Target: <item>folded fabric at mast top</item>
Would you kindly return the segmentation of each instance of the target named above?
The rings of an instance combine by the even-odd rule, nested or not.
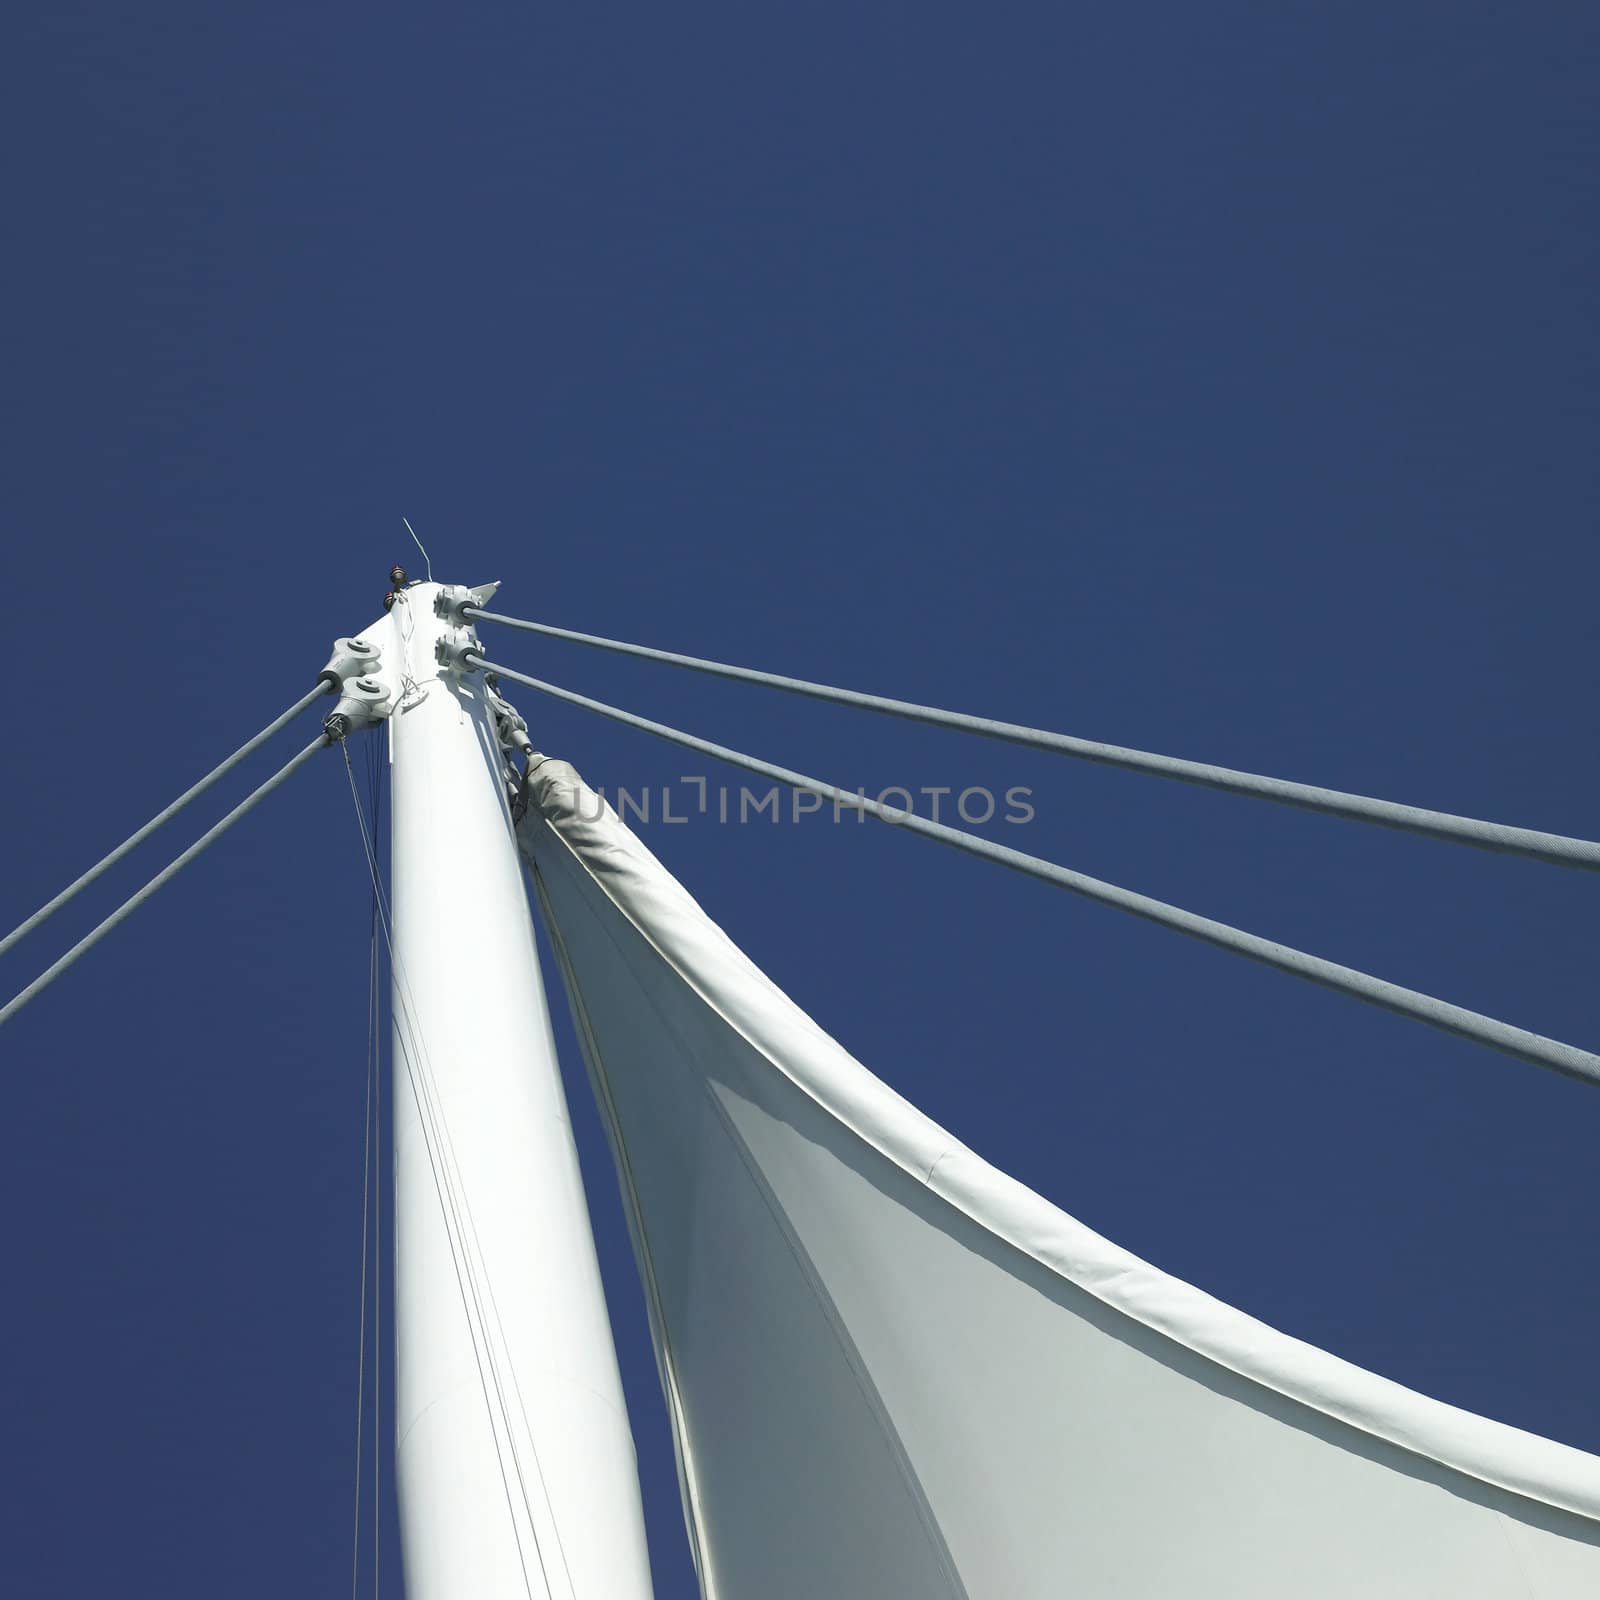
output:
[[[1600,1592],[1600,1459],[1418,1395],[1272,1330],[1130,1255],[980,1159],[847,1054],[750,962],[568,764],[535,764],[520,831],[616,1161],[676,1441],[686,1518],[707,1600],[884,1595],[1019,1600],[1114,1594],[1130,1600],[1346,1600],[1350,1596],[1573,1600]]]
[[[1140,772],[1470,846],[1591,871],[1600,871],[1600,842],[1452,814],[1087,739],[634,644],[499,614],[468,604],[463,616],[713,675],[737,679],[809,697],[1045,750],[1096,763]]]

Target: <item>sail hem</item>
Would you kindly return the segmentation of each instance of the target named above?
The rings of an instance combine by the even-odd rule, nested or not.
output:
[[[532,859],[538,830],[547,830],[656,954],[707,1006],[804,1095],[859,1139],[987,1233],[1120,1315],[1242,1379],[1425,1461],[1535,1503],[1600,1522],[1600,1461],[1577,1449],[1417,1393],[1273,1328],[1125,1251],[978,1156],[870,1072],[764,975],[566,762],[545,761],[532,782],[535,804],[523,822],[525,848]],[[789,1049],[771,1046],[781,1030]]]

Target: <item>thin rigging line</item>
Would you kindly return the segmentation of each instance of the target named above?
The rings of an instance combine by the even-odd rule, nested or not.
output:
[[[421,1079],[427,1099],[427,1116],[431,1118],[456,1227],[461,1238],[462,1258],[466,1264],[466,1282],[482,1333],[489,1370],[524,1508],[547,1592],[549,1581],[516,1437],[506,1400],[500,1352],[496,1350],[483,1301],[486,1293],[520,1405],[514,1362],[509,1362],[509,1346],[484,1260],[484,1254],[436,1084],[426,1046],[417,1030],[416,1052],[422,1062]],[[523,1409],[523,1420],[535,1458],[535,1466],[564,1567],[566,1562],[553,1509],[537,1458],[537,1449]],[[405,984],[412,1028],[416,1029],[416,1005]],[[573,1588],[568,1570],[568,1589]]]
[[[302,750],[128,899],[4,1006],[0,1011],[0,1024],[4,1023],[156,892],[161,887],[277,787],[314,754],[329,742],[327,734],[319,734],[318,738]]]
[[[165,808],[0,940],[0,954],[4,954],[19,940],[39,925],[242,761],[297,715],[333,689],[329,683],[319,683],[315,689],[303,696]]]
[[[437,1194],[444,1214],[447,1238],[487,1410],[526,1592],[532,1600],[531,1580],[526,1565],[520,1522],[516,1514],[489,1388],[492,1380],[535,1548],[545,1591],[549,1593],[549,1579],[516,1449],[516,1442],[497,1369],[496,1359],[459,1210],[466,1202],[464,1191],[458,1200],[453,1192],[447,1165],[442,1161],[441,1116],[434,1101],[426,1052],[408,983],[395,951],[389,916],[347,754],[347,773],[392,970],[396,978],[398,1041],[406,1063]],[[476,1325],[471,1311],[477,1310]]]
[[[439,1198],[480,1379],[525,1586],[531,1592],[521,1534],[505,1464],[505,1448],[509,1448],[545,1591],[549,1593],[549,1580],[520,1465],[493,1344],[483,1306],[470,1245],[461,1214],[466,1195],[457,1193],[460,1175],[452,1176],[442,1133],[442,1122],[425,1043],[417,1026],[414,1001],[406,999],[401,1014],[403,1033],[401,1043]],[[503,1448],[500,1435],[502,1427],[507,1441]]]
[[[378,937],[375,899],[370,919],[366,1058],[366,1094],[364,1108],[363,1192],[358,1333],[358,1380],[356,1418],[355,1472],[352,1563],[352,1600],[357,1600],[359,1589],[359,1561],[361,1541],[361,1480],[362,1448],[365,1436],[364,1415],[366,1348],[367,1271],[369,1252],[369,1207],[372,1185],[373,1051],[376,1028],[374,1012],[377,987]]]
[[[440,1112],[423,1041],[415,1017],[415,1004],[407,999],[401,1013],[403,1032],[401,1043],[436,1186],[446,1218],[446,1229],[478,1370],[526,1590],[532,1594],[523,1547],[520,1521],[517,1517],[500,1436],[503,1427],[546,1594],[549,1590],[549,1579],[517,1453],[515,1439],[498,1370],[497,1355],[491,1338],[461,1210],[465,1197],[456,1193],[459,1177],[453,1179],[444,1156]],[[500,1427],[496,1427],[496,1404]]]
[[[554,1508],[540,1462],[537,1445],[520,1390],[520,1382],[505,1331],[449,1125],[443,1111],[425,1042],[419,1038],[420,1055],[424,1058],[422,1080],[429,1101],[428,1112],[433,1121],[444,1172],[461,1233],[463,1254],[468,1270],[467,1280],[476,1308],[520,1492],[547,1591],[550,1581],[521,1459],[521,1452],[505,1398],[501,1352],[496,1350],[484,1306],[485,1295],[492,1315],[533,1459],[533,1465],[570,1594],[576,1594]],[[417,1008],[406,980],[407,1002],[414,1020]]]
[[[528,1416],[515,1361],[510,1359],[510,1348],[492,1279],[485,1265],[482,1270],[468,1275],[483,1328],[507,1434],[540,1564],[544,1569],[544,1560],[522,1466],[521,1452],[504,1399],[499,1360],[489,1330],[482,1299],[485,1294],[510,1374],[511,1387],[532,1457],[533,1469],[570,1594],[577,1594],[564,1545],[560,1525],[542,1467],[535,1433]],[[464,1221],[463,1248],[470,1266],[474,1251],[480,1264],[486,1261],[448,1121],[439,1105],[430,1063],[425,1060],[422,1080],[431,1098],[430,1113],[436,1125],[444,1174],[460,1199],[453,1201]],[[422,1055],[426,1058],[426,1044],[419,1036],[417,1041]],[[411,989],[402,972],[400,977],[409,998]],[[408,1001],[413,1015],[417,1011],[414,1000]],[[375,864],[375,852],[369,854],[369,865]],[[379,887],[380,904],[388,910]]]
[[[414,1051],[421,1063],[420,1080],[425,1094],[419,1109],[431,1120],[453,1216],[460,1235],[467,1272],[466,1280],[482,1333],[501,1418],[546,1590],[550,1581],[530,1499],[516,1435],[505,1398],[500,1354],[495,1347],[483,1301],[486,1294],[510,1372],[512,1385],[532,1453],[534,1468],[570,1593],[576,1593],[532,1429],[529,1424],[514,1361],[510,1361],[509,1346],[478,1232],[448,1123],[442,1109],[425,1041],[417,1030],[414,1037]],[[408,982],[401,973],[412,1030],[416,1028],[417,1007]]]
[[[489,670],[534,689],[781,783],[832,800],[836,808],[859,811],[1235,953],[1565,1075],[1600,1085],[1600,1056],[1259,936],[1076,871],[842,789],[523,674],[468,652],[464,658],[469,667]]]
[[[420,1031],[415,1031],[414,1006],[402,994],[402,1003],[397,1015],[401,1030],[400,1042],[419,1112],[419,1126],[422,1130],[437,1193],[445,1214],[446,1235],[461,1296],[486,1404],[490,1412],[491,1430],[523,1573],[525,1587],[531,1598],[531,1585],[522,1556],[520,1530],[516,1518],[498,1434],[493,1424],[493,1405],[489,1398],[488,1383],[468,1300],[468,1291],[457,1246],[459,1221],[455,1216],[454,1197],[448,1193],[448,1183],[441,1183],[441,1168],[437,1159],[428,1117],[424,1112],[424,1095],[417,1090],[422,1058]],[[379,899],[381,922],[392,968],[402,985],[404,980],[396,961],[385,902],[382,896],[374,858],[347,754],[347,772],[375,896]],[[469,1261],[466,1276],[472,1275]]]
[[[1103,765],[1117,767],[1484,849],[1592,871],[1600,871],[1600,842],[1480,820],[1120,746],[637,645],[511,617],[468,606],[466,617],[591,646],[923,723],[949,727],[993,739],[1038,748]]]

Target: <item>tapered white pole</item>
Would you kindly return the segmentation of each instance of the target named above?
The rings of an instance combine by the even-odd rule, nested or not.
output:
[[[434,643],[450,626],[433,612],[438,584],[403,589],[389,616],[382,671],[391,697],[397,1477],[408,1600],[648,1600],[650,1585],[635,1460],[494,734],[481,677],[440,665]]]

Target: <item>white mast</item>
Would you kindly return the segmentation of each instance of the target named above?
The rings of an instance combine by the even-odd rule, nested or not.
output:
[[[437,583],[402,589],[389,616],[383,675],[391,691],[397,1477],[408,1600],[649,1600],[650,1584],[634,1454],[502,777],[502,763],[481,677],[440,664],[435,648],[453,627],[435,614]]]

